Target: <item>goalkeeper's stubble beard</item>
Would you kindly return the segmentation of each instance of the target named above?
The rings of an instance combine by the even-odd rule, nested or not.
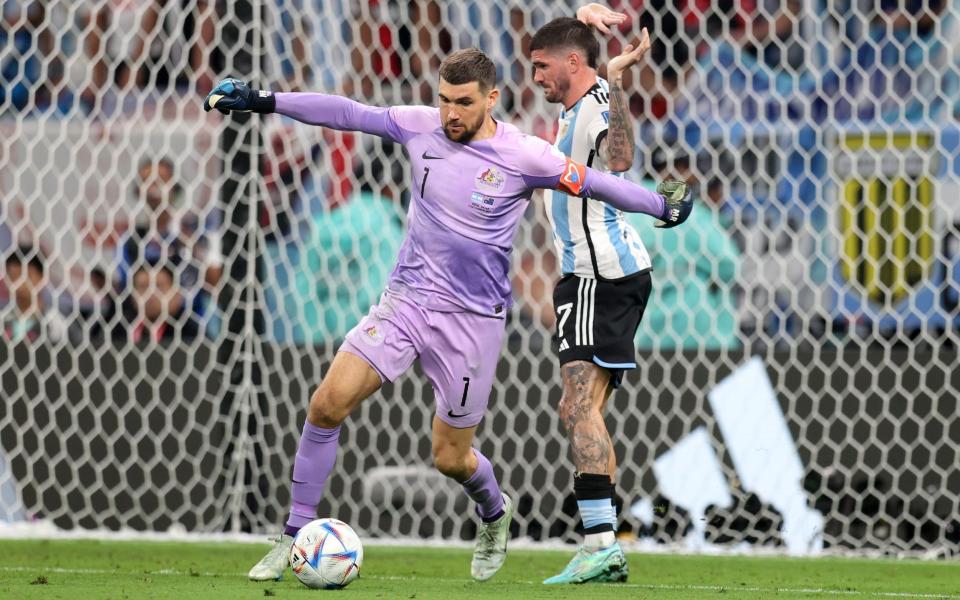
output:
[[[463,144],[469,143],[477,133],[483,125],[488,115],[485,111],[473,123],[466,123],[462,118],[455,121],[449,120],[443,124],[444,133],[449,140]]]

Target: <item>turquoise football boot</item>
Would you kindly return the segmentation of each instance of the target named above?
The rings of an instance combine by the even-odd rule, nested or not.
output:
[[[576,584],[600,582],[625,582],[628,577],[628,569],[625,557],[619,544],[615,543],[610,546],[591,551],[582,546],[561,573],[545,580],[543,584]]]

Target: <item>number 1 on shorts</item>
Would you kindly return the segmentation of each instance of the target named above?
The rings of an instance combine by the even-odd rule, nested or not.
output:
[[[469,387],[470,379],[469,377],[463,377],[464,383],[465,383],[461,403],[461,407],[464,407],[467,397]]]

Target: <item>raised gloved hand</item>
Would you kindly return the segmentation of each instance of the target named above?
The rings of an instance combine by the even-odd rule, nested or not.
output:
[[[229,114],[231,110],[246,112],[271,113],[275,111],[275,99],[272,92],[252,89],[248,84],[236,79],[229,78],[220,81],[206,97],[203,104],[204,110],[208,112],[214,108],[225,114]]]

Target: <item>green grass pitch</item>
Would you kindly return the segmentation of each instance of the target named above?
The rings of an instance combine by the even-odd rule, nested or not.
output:
[[[688,599],[885,598],[943,598],[960,600],[960,565],[956,561],[934,562],[831,558],[807,559],[629,554],[630,582],[626,584],[548,587],[539,582],[561,569],[573,552],[512,550],[502,571],[493,580],[479,585],[469,578],[470,552],[465,549],[368,546],[360,580],[341,591],[314,591],[302,586],[290,572],[281,582],[257,583],[246,581],[245,572],[267,549],[267,545],[215,543],[129,542],[0,540],[0,598],[81,600],[154,598],[249,599],[270,597],[304,600],[309,598],[443,600],[486,598],[501,600],[536,598],[559,600],[567,598],[580,600],[641,598]]]

